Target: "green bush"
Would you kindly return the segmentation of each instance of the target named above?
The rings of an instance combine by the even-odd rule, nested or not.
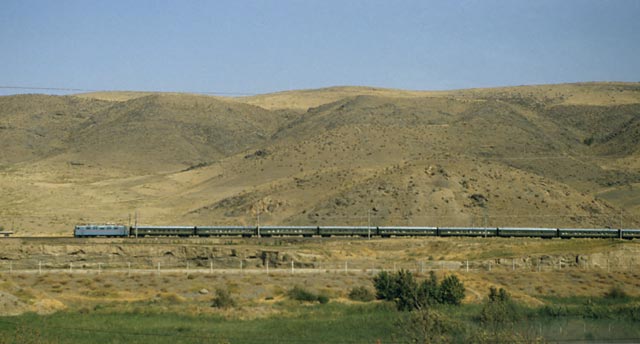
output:
[[[417,296],[420,304],[425,306],[435,304],[442,303],[440,291],[440,287],[438,284],[437,278],[434,272],[431,270],[429,278],[421,282],[418,288],[417,292]]]
[[[213,300],[212,307],[221,308],[229,308],[237,306],[235,301],[231,296],[229,292],[225,289],[217,289],[216,291],[216,295]]]
[[[567,316],[571,315],[570,311],[566,305],[546,305],[538,310],[541,316],[545,316],[558,317]]]
[[[605,293],[605,297],[609,299],[622,300],[627,299],[630,297],[629,296],[624,290],[621,286],[617,285],[611,287],[609,291]]]
[[[414,309],[420,309],[422,305],[419,303],[417,295],[418,283],[414,280],[412,272],[405,270],[399,270],[396,275],[396,280],[395,284],[397,296],[396,300],[396,305],[400,311],[410,311]]]
[[[307,290],[299,286],[295,286],[287,292],[288,297],[293,300],[305,302],[313,302],[317,301],[322,304],[325,304],[329,302],[329,297],[326,295],[318,295]]]
[[[424,309],[431,305],[440,304],[446,304],[459,305],[464,297],[465,293],[465,289],[463,283],[454,275],[447,276],[439,285],[434,273],[430,273],[430,278],[419,283],[414,279],[413,274],[409,271],[401,270],[392,274],[382,271],[372,279],[376,291],[377,298],[395,302],[398,310],[407,311]]]
[[[454,275],[450,275],[445,277],[441,284],[439,288],[440,302],[444,304],[460,305],[465,295],[465,288],[462,282]]]
[[[490,287],[490,291],[489,296],[480,313],[480,321],[485,324],[493,328],[499,328],[517,321],[520,317],[515,304],[511,299],[510,294],[505,289],[501,288],[497,291],[495,287]]]
[[[317,301],[321,304],[327,304],[329,301],[329,297],[326,295],[321,294],[317,296]]]
[[[299,286],[294,286],[293,288],[289,290],[287,294],[289,298],[293,299],[293,300],[309,302],[313,302],[317,300],[317,295]]]
[[[370,289],[362,286],[360,287],[356,287],[350,290],[349,295],[348,294],[349,299],[356,301],[367,302],[373,301],[375,299],[375,295],[372,293]]]
[[[397,329],[402,333],[398,336],[404,338],[409,343],[441,343],[464,342],[463,338],[455,338],[464,332],[463,326],[458,320],[451,318],[444,314],[434,309],[422,309],[410,313],[406,316],[400,317],[399,321],[395,324]]]
[[[397,290],[395,281],[395,277],[386,272],[387,271],[382,271],[373,278],[373,283],[376,290],[376,298],[382,300],[394,301],[397,296]]]

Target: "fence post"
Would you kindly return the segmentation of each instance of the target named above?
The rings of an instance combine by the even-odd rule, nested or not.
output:
[[[98,274],[101,274],[101,263],[98,263]]]
[[[294,262],[292,259],[291,264],[291,273],[294,274]]]
[[[213,274],[213,261],[210,261],[210,273]]]
[[[348,273],[348,263],[349,262],[345,261],[345,273]],[[394,270],[395,268],[395,262],[394,264]]]
[[[468,274],[469,270],[469,262],[470,261],[466,260],[466,271]]]
[[[538,264],[538,272],[541,272],[542,259],[540,256]]]

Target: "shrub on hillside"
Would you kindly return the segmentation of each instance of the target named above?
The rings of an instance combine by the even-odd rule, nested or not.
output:
[[[306,302],[313,302],[317,300],[317,295],[299,286],[294,286],[293,288],[289,290],[287,294],[289,298],[293,299],[294,300]]]
[[[515,303],[511,300],[511,296],[505,289],[501,288],[497,290],[493,285],[490,289],[489,295],[487,300],[483,306],[480,316],[480,321],[493,328],[498,328],[512,323],[520,318]]]
[[[327,295],[321,294],[317,296],[317,301],[321,304],[327,304],[329,301],[329,297]]]
[[[329,302],[329,296],[322,294],[318,295],[303,288],[299,286],[295,286],[286,293],[288,297],[293,300],[305,302],[313,302],[317,301],[322,304],[325,304]]]
[[[220,288],[216,290],[216,295],[213,300],[212,307],[221,308],[229,308],[237,306],[235,301],[231,296],[229,292],[225,289],[220,289]]]
[[[465,295],[465,288],[462,282],[454,275],[449,275],[444,279],[439,287],[440,302],[445,304],[460,305]]]
[[[376,298],[382,300],[394,301],[397,296],[396,289],[395,277],[385,271],[382,271],[373,278],[373,282],[376,292]]]
[[[629,297],[628,295],[621,286],[617,285],[611,287],[609,291],[605,293],[605,297],[609,299],[616,299],[618,300],[622,299],[626,299]]]
[[[375,299],[375,295],[372,293],[370,289],[362,286],[360,287],[355,287],[350,291],[348,295],[349,299],[356,301],[367,302],[373,301]]]
[[[417,296],[420,301],[422,305],[431,305],[435,304],[442,303],[440,292],[440,287],[435,274],[432,270],[429,275],[429,278],[421,282],[418,288],[417,292]]]
[[[446,304],[459,305],[464,297],[465,291],[463,283],[454,275],[448,276],[439,284],[434,273],[432,271],[429,278],[419,283],[414,279],[413,274],[409,271],[401,270],[395,273],[381,272],[373,278],[373,283],[376,290],[376,294],[377,298],[395,302],[398,309],[407,311],[425,309],[430,305],[441,304]]]

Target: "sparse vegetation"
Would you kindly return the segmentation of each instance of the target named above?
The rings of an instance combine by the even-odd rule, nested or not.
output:
[[[219,288],[217,289],[216,290],[216,295],[213,300],[212,307],[219,308],[229,308],[234,307],[236,306],[236,302],[232,297],[228,290],[220,288]]]
[[[620,285],[614,285],[605,295],[606,298],[617,300],[624,300],[629,298],[629,296]]]
[[[487,299],[483,306],[482,310],[479,317],[480,321],[487,326],[493,329],[504,327],[520,320],[520,315],[517,310],[516,304],[512,300],[510,294],[505,289],[501,288],[497,289],[492,286]]]
[[[338,88],[234,99],[168,94],[85,95],[61,97],[34,95],[0,98],[0,130],[7,138],[0,159],[0,187],[4,214],[10,214],[21,235],[70,235],[74,223],[122,221],[134,206],[144,210],[145,222],[254,224],[258,215],[263,223],[362,225],[364,215],[375,225],[417,224],[566,227],[639,226],[637,210],[639,97],[637,84],[591,84],[435,92],[429,93],[357,88]],[[0,298],[3,314],[24,314],[0,319],[0,343],[83,342],[253,342],[260,341],[319,342],[362,341],[524,342],[537,340],[539,334],[528,336],[518,319],[553,321],[639,321],[637,266],[633,257],[638,241],[508,239],[395,239],[387,241],[337,240],[262,239],[255,241],[233,238],[191,241],[163,237],[153,241],[47,241],[41,237],[33,242],[12,239],[2,243]],[[186,260],[202,268],[264,268],[256,246],[271,246],[279,255],[270,260],[272,270],[295,259],[295,267],[317,267],[320,272],[312,275],[275,273],[236,275],[198,272],[137,274],[114,273],[132,263],[136,269],[183,267]],[[400,273],[381,273],[374,278],[375,297],[391,302],[341,303],[340,297],[367,302],[374,290],[359,286],[369,282],[369,268],[388,269],[397,262]],[[443,271],[464,260],[473,260],[469,274],[463,269],[445,277]],[[66,268],[71,261],[83,274],[47,273],[47,269]],[[439,271],[426,276],[413,271],[421,263]],[[111,265],[96,276],[96,264],[106,257]],[[209,286],[225,286],[212,295],[200,291]],[[40,259],[45,260],[42,276],[34,273]],[[481,299],[490,284],[510,288],[490,288],[487,300]],[[343,262],[349,262],[349,272],[342,273]],[[41,317],[29,312],[52,313]],[[75,132],[73,140],[62,139]],[[110,96],[109,102],[95,99]]]
[[[316,294],[300,286],[295,286],[287,292],[287,295],[290,299],[303,302],[314,302],[318,301],[320,304],[324,304],[328,303],[330,299],[327,295],[323,294]]]
[[[460,339],[464,339],[464,326],[458,321],[453,319],[434,309],[428,308],[411,312],[408,316],[402,317],[397,321],[396,326],[399,331],[403,333],[401,337],[403,343],[449,343],[454,341],[454,335]]]
[[[368,288],[363,286],[359,287],[356,287],[351,289],[348,296],[351,300],[364,302],[368,302],[373,301],[376,297],[372,291]]]
[[[438,283],[435,273],[431,272],[428,278],[419,283],[415,280],[413,274],[409,271],[405,270],[401,270],[391,274],[385,271],[380,272],[373,280],[377,298],[380,299],[394,302],[399,310],[404,311],[418,310],[425,309],[433,305],[440,304],[459,305],[464,297],[465,291],[463,283],[454,275],[450,275],[444,278],[441,284]]]
[[[62,97],[35,95],[2,97],[0,130],[10,139],[3,148],[1,185],[7,213],[13,214],[21,234],[68,235],[74,223],[114,220],[130,211],[129,199],[138,199],[148,209],[147,220],[178,224],[189,222],[210,223],[214,218],[228,224],[254,223],[257,202],[266,202],[262,217],[272,223],[298,223],[358,224],[365,209],[376,209],[372,215],[377,225],[421,224],[427,219],[447,218],[445,225],[477,225],[484,222],[484,208],[488,225],[503,226],[590,227],[617,224],[620,208],[630,228],[638,225],[632,187],[640,181],[637,163],[638,103],[637,85],[619,84],[620,92],[611,93],[609,86],[569,84],[431,93],[363,88],[346,88],[293,92],[232,100],[194,95],[135,93],[105,97],[116,100],[107,102],[84,95]],[[185,214],[181,203],[190,198],[202,206]],[[582,159],[546,159],[552,156],[582,156]],[[70,132],[81,133],[72,140],[59,140]],[[37,219],[19,214],[50,214]],[[493,140],[485,145],[476,144],[485,141],[489,131]],[[309,109],[299,104],[314,105],[309,115],[301,115]],[[534,114],[537,123],[521,120]],[[551,218],[544,215],[557,210],[558,216]],[[225,195],[210,200],[208,194]],[[528,216],[507,217],[517,212]],[[179,197],[176,188],[188,193]],[[119,135],[97,135],[108,131]],[[83,209],[81,215],[69,209]],[[284,108],[272,110],[275,103]]]

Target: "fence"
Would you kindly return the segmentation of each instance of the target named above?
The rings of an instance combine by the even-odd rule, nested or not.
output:
[[[637,256],[626,259],[604,257],[593,261],[586,259],[573,259],[543,256],[545,257],[508,258],[489,260],[465,260],[461,261],[443,260],[424,260],[389,262],[350,260],[323,262],[298,262],[293,260],[278,262],[262,261],[258,259],[226,259],[180,260],[134,261],[84,260],[62,262],[50,259],[34,260],[5,260],[0,263],[0,273],[81,273],[98,274],[112,272],[132,274],[158,273],[213,274],[256,274],[267,273],[272,274],[347,273],[375,274],[381,271],[396,271],[402,269],[418,273],[426,273],[430,271],[447,271],[463,273],[524,272],[597,271],[615,272],[638,271],[640,264]]]

